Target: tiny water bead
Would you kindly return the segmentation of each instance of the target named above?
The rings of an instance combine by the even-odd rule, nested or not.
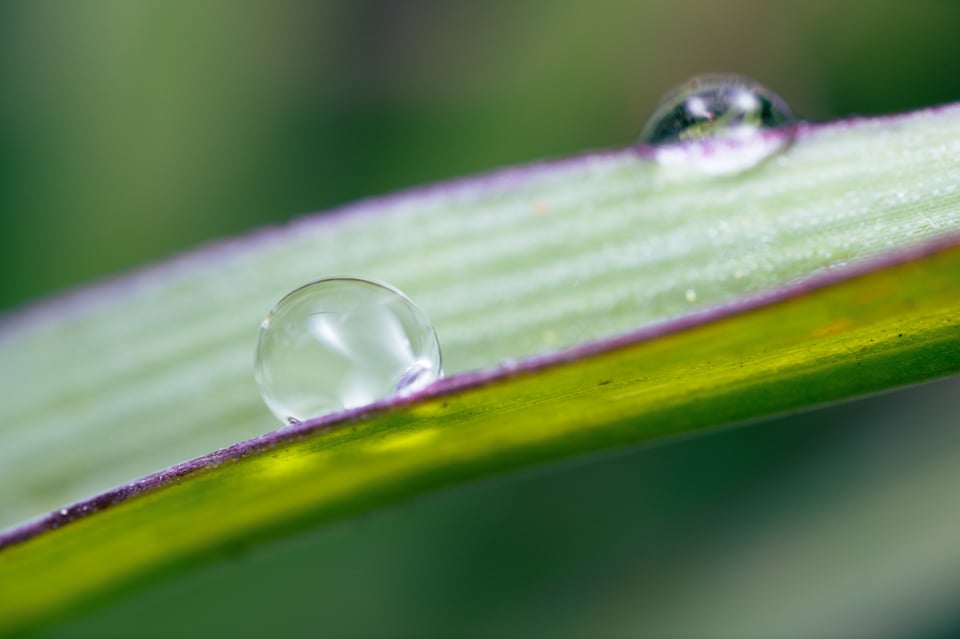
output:
[[[422,311],[402,292],[386,284],[358,278],[329,278],[312,282],[293,291],[278,302],[262,323],[255,357],[255,376],[264,400],[272,413],[285,423],[297,423],[310,418],[371,403],[387,397],[412,393],[441,378],[443,374],[440,347],[433,327]]]
[[[769,130],[793,125],[797,120],[786,102],[775,93],[752,79],[732,74],[717,74],[697,77],[673,89],[665,95],[645,126],[641,138],[644,143],[658,147],[655,158],[665,165],[692,165],[708,174],[729,174],[749,168],[790,144],[790,136],[782,132],[770,136]]]
[[[710,138],[743,137],[759,130],[786,126],[794,122],[795,118],[785,101],[772,91],[754,80],[736,74],[714,74],[696,77],[668,92],[661,100],[658,107],[645,126],[642,138],[651,145],[659,145]]]

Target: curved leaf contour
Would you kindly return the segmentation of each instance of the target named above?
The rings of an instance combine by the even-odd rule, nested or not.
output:
[[[71,506],[0,535],[0,633],[22,629],[198,559],[464,480],[612,447],[645,442],[955,373],[960,369],[960,192],[960,108],[949,107],[892,118],[803,127],[787,152],[742,175],[716,179],[660,167],[638,148],[542,165],[349,207],[342,212],[204,251],[9,317],[0,329],[0,379],[10,394],[0,409],[0,504],[13,522],[55,498],[60,503],[149,471],[211,443],[267,430],[270,419],[250,382],[250,354],[259,318],[274,299],[305,280],[337,272],[385,279],[405,289],[434,320],[452,376],[417,396],[321,419],[242,442]]]

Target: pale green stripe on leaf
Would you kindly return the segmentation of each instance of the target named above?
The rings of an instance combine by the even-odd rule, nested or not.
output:
[[[262,405],[252,379],[252,353],[260,320],[275,301],[304,282],[334,274],[357,275],[390,282],[408,293],[435,323],[448,374],[486,367],[615,334],[790,281],[839,262],[856,259],[960,229],[960,110],[955,107],[903,117],[811,129],[783,154],[740,176],[713,178],[664,169],[628,151],[538,169],[519,181],[508,176],[487,186],[481,181],[369,205],[377,214],[348,216],[331,223],[298,223],[261,242],[228,249],[215,258],[198,257],[146,277],[125,296],[107,297],[84,310],[41,321],[0,338],[0,382],[5,391],[0,410],[0,528],[146,473],[274,428],[274,420]]]

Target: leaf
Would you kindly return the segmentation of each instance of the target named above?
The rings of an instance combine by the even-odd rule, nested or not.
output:
[[[265,636],[310,632],[320,637],[457,636],[467,627],[474,636],[503,636],[523,627],[526,637],[639,636],[945,636],[932,630],[955,627],[957,601],[949,580],[960,560],[960,515],[956,511],[955,487],[960,479],[960,438],[954,407],[960,376],[789,415],[759,420],[746,427],[716,429],[666,445],[595,455],[433,493],[330,526],[323,526],[210,561],[132,591],[40,634],[44,637],[154,636]],[[945,595],[929,600],[939,586]]]
[[[335,518],[456,481],[556,458],[680,433],[957,372],[957,257],[952,240],[917,244],[960,228],[955,186],[960,158],[958,109],[953,107],[889,119],[804,128],[790,151],[738,177],[714,178],[663,169],[635,150],[594,155],[359,205],[335,215],[215,248],[10,318],[0,337],[0,380],[11,392],[0,412],[1,501],[7,523],[271,426],[250,379],[250,355],[259,317],[283,293],[306,280],[337,272],[385,279],[407,291],[434,321],[453,378],[423,397],[274,433],[136,482],[11,532],[0,540],[0,617],[9,629],[214,551]]]

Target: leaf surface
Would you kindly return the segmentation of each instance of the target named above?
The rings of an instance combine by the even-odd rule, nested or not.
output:
[[[250,363],[259,320],[275,299],[308,279],[346,273],[388,281],[405,290],[434,321],[451,378],[419,397],[320,420],[241,443],[75,505],[0,536],[0,628],[13,628],[217,551],[361,511],[450,483],[614,446],[643,442],[954,373],[960,368],[957,231],[960,227],[960,109],[952,107],[892,118],[803,128],[788,151],[741,175],[719,178],[658,166],[641,148],[516,170],[367,203],[202,251],[140,273],[10,316],[0,332],[0,380],[9,394],[0,410],[0,512],[6,525],[214,448],[273,428],[251,380]]]

